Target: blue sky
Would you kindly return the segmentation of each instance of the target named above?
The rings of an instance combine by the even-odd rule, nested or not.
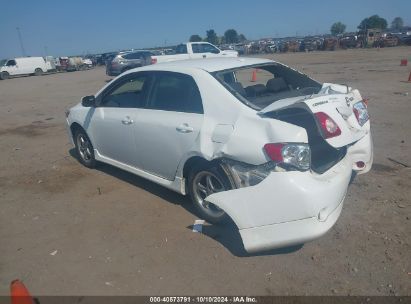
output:
[[[358,0],[328,1],[312,0],[308,1],[298,0],[289,1],[249,0],[219,1],[215,0],[167,1],[160,0],[80,1],[76,0],[64,1],[47,1],[1,0],[0,37],[0,58],[22,56],[16,28],[20,28],[26,53],[32,56],[44,56],[46,48],[50,55],[69,55],[108,51],[122,49],[161,46],[165,44],[175,44],[187,41],[191,34],[205,35],[205,31],[212,28],[221,36],[228,28],[233,28],[250,39],[265,37],[276,37],[322,33],[328,33],[332,22],[341,21],[347,25],[347,31],[354,31],[363,18],[376,14],[387,19],[389,25],[394,17],[399,16],[403,18],[406,25],[411,25],[411,0]]]

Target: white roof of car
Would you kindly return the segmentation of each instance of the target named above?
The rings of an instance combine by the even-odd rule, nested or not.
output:
[[[217,58],[197,59],[183,60],[173,61],[146,66],[146,70],[161,70],[165,68],[188,68],[201,69],[210,72],[239,68],[245,66],[264,64],[275,63],[274,61],[268,59],[258,58],[231,57],[230,57],[226,58]]]

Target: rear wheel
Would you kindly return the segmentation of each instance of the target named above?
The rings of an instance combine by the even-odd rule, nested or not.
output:
[[[9,73],[4,71],[0,73],[0,79],[3,80],[10,78],[9,77]]]
[[[36,68],[34,73],[36,77],[37,76],[41,76],[43,74],[43,70],[40,68]]]
[[[89,168],[94,168],[96,165],[96,161],[94,155],[94,149],[90,140],[86,133],[83,129],[79,129],[75,132],[74,137],[74,139],[76,151],[79,161],[85,166]]]
[[[191,199],[196,209],[199,213],[201,217],[211,223],[218,224],[227,221],[228,217],[224,211],[215,205],[205,200],[206,197],[214,193],[228,190],[232,188],[227,177],[220,167],[216,164],[214,165],[200,165],[191,170],[188,179],[188,186]]]

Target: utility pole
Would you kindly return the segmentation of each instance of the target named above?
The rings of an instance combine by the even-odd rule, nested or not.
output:
[[[21,34],[20,29],[21,28],[17,27],[16,28],[17,31],[20,44],[23,57],[26,57],[25,49],[24,48]]]

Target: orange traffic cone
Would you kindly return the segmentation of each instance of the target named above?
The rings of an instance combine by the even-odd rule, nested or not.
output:
[[[34,300],[33,299],[25,286],[22,282],[18,280],[15,280],[11,282],[10,287],[11,300],[11,304],[35,304]]]
[[[254,69],[252,74],[251,81],[252,82],[256,82],[257,79],[256,70]]]

